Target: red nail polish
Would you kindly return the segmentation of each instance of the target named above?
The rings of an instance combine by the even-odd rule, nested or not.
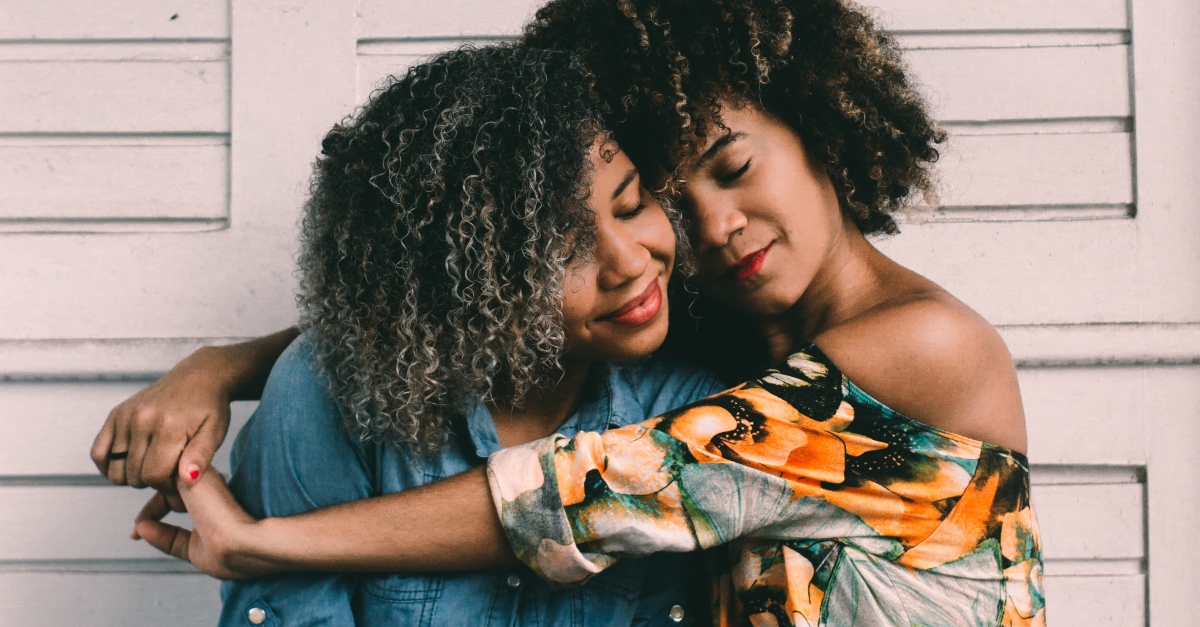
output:
[[[200,474],[199,469],[195,468],[191,468],[188,472],[189,479],[194,482],[195,482]]]

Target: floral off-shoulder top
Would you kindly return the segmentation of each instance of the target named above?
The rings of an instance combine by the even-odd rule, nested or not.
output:
[[[889,409],[846,380],[826,356],[812,344],[760,378],[637,425],[567,438],[554,436],[493,454],[488,467],[493,496],[512,547],[521,559],[544,578],[565,584],[581,582],[625,556],[728,545],[724,567],[714,573],[714,624],[732,626],[1023,626],[1045,624],[1039,535],[1030,499],[1028,463],[1024,455],[927,426]]]

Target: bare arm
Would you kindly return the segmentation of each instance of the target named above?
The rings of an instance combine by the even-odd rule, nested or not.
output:
[[[216,472],[207,472],[192,487],[182,480],[178,487],[196,528],[190,531],[157,521],[168,511],[161,497],[155,496],[139,516],[134,534],[173,556],[189,561],[208,574],[228,580],[296,570],[344,571],[442,571],[483,569],[519,564],[508,544],[493,504],[484,468],[480,467],[441,481],[404,492],[347,503],[291,517],[254,520],[241,509]]]
[[[180,476],[203,472],[224,439],[229,425],[229,403],[234,400],[253,400],[259,397],[275,360],[300,331],[293,327],[255,340],[227,346],[201,348],[178,364],[161,378],[114,408],[94,441],[90,454],[100,472],[114,484],[138,487],[150,486],[174,494],[173,478],[178,468]],[[126,453],[126,459],[109,459],[110,453]]]

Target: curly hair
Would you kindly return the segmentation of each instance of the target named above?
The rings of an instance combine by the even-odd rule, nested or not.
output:
[[[323,141],[302,226],[299,297],[304,323],[316,328],[316,360],[328,386],[343,407],[348,428],[357,436],[429,452],[444,446],[456,417],[471,399],[519,401],[529,390],[557,380],[565,338],[560,312],[567,262],[590,251],[593,222],[587,204],[591,146],[608,136],[602,121],[602,106],[592,90],[592,75],[569,53],[509,46],[457,49],[415,66],[374,94],[361,110],[332,129]]]
[[[876,28],[863,10],[844,0],[553,0],[537,12],[522,41],[528,46],[576,51],[596,73],[596,84],[617,139],[647,176],[668,191],[678,189],[680,167],[702,147],[713,127],[721,130],[720,101],[756,103],[795,129],[811,155],[826,168],[844,210],[864,234],[898,232],[890,213],[909,204],[915,192],[933,199],[931,164],[939,158],[936,145],[946,139],[907,77],[893,38]]]

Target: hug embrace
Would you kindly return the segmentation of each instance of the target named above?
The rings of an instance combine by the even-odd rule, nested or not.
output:
[[[932,196],[931,168],[944,137],[910,82],[894,42],[855,6],[841,0],[554,0],[540,10],[520,42],[448,52],[411,67],[330,132],[322,145],[302,226],[300,327],[240,345],[203,349],[112,412],[91,453],[112,482],[159,489],[139,516],[134,535],[224,580],[221,625],[489,625],[1010,626],[1046,624],[1040,543],[1030,496],[1024,417],[1012,359],[995,329],[940,287],[885,257],[866,237],[899,232],[891,214]],[[228,402],[241,397],[262,400],[235,443],[229,483],[208,466],[229,425]],[[195,527],[187,531],[159,521],[169,510],[187,508]]]

